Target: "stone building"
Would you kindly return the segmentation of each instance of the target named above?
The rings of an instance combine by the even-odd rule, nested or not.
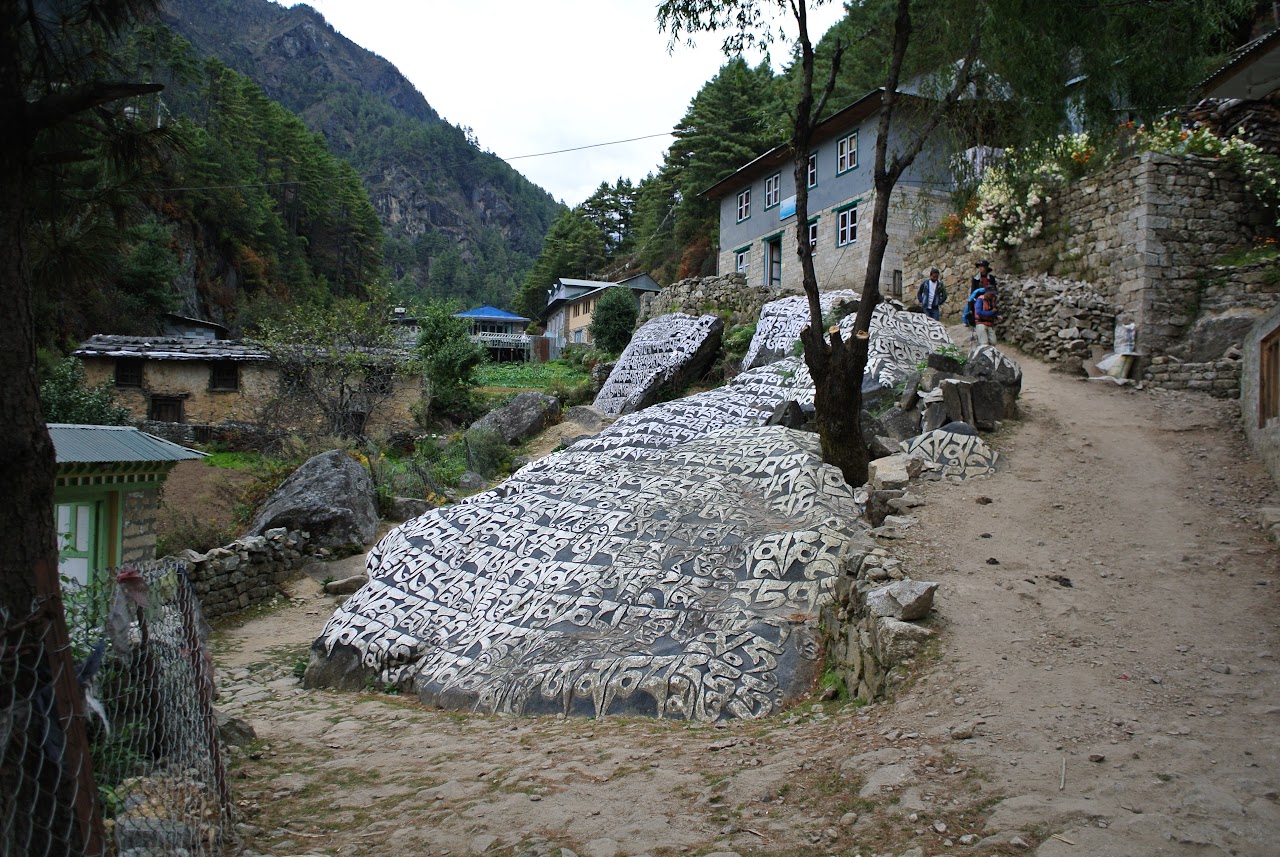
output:
[[[150,337],[95,335],[73,352],[85,364],[87,385],[95,385],[107,381],[114,385],[117,403],[127,408],[135,420],[158,428],[165,425],[185,427],[175,435],[189,442],[206,442],[230,427],[278,432],[331,432],[330,419],[311,403],[291,393],[288,382],[267,351],[249,342],[188,337]],[[367,417],[366,432],[392,432],[413,430],[416,424],[411,408],[422,399],[422,378],[399,376],[389,371],[363,379],[377,401],[376,408],[365,401],[352,402],[351,407],[366,409],[358,416]]]
[[[56,450],[55,519],[59,553],[59,572],[63,576],[84,584],[104,570],[122,565],[155,559],[155,520],[160,490],[169,471],[178,461],[198,459],[204,455],[128,426],[51,424],[48,428]]]
[[[822,290],[852,288],[861,291],[868,262],[870,221],[875,199],[872,162],[883,90],[875,90],[815,126],[807,176],[809,218],[808,231],[818,283]],[[801,270],[796,256],[795,185],[791,148],[786,143],[768,151],[702,193],[720,206],[718,274],[743,273],[749,286],[763,285],[775,295],[801,292]],[[903,291],[903,258],[922,225],[935,223],[947,207],[952,180],[942,146],[927,145],[895,187],[890,208],[887,248],[882,266],[881,293],[900,298]]]

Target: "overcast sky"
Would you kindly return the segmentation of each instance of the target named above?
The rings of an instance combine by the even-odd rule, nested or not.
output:
[[[342,35],[393,62],[439,114],[455,125],[471,126],[482,148],[493,152],[569,206],[582,202],[603,182],[625,177],[637,182],[658,168],[671,141],[670,129],[682,118],[692,97],[725,61],[717,36],[702,36],[693,50],[682,45],[667,54],[667,35],[658,31],[654,0],[308,0]],[[810,29],[815,41],[842,13],[842,3],[836,1],[811,13]],[[520,157],[641,137],[650,139],[539,157]],[[785,58],[785,48],[775,48],[775,54]]]

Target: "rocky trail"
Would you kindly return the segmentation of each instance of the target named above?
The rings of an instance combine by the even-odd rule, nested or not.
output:
[[[306,577],[280,609],[221,630],[214,640],[223,711],[251,722],[259,740],[233,751],[233,786],[241,811],[239,852],[268,855],[498,855],[616,857],[635,855],[836,855],[1035,854],[1044,857],[1111,855],[1269,855],[1280,853],[1280,552],[1252,520],[1257,507],[1277,503],[1274,483],[1245,449],[1235,403],[1070,379],[1018,354],[1024,370],[1022,416],[990,439],[1003,456],[1003,470],[989,480],[920,483],[919,523],[886,547],[913,578],[941,581],[934,618],[941,639],[888,704],[812,700],[766,720],[699,724],[641,719],[501,718],[432,710],[374,688],[362,695],[303,689],[293,672],[337,602]]]

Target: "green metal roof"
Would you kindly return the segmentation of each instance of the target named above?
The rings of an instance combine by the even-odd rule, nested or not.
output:
[[[50,424],[48,428],[56,449],[57,464],[123,462],[171,462],[204,458],[204,454],[141,431],[135,427],[67,424]]]

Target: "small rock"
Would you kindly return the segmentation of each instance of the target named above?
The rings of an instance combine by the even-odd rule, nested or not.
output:
[[[839,821],[840,826],[847,827],[854,825],[858,821],[859,817],[858,813],[852,812],[846,812],[841,817]]]
[[[972,845],[977,841],[977,836],[973,834],[967,834],[960,836],[958,840],[959,844],[967,846]]]
[[[1106,759],[1106,755],[1098,753],[1088,755],[1088,761],[1096,763],[1103,763]]]
[[[947,831],[947,825],[941,821],[936,821],[932,826],[933,830],[939,834],[945,834]]]
[[[974,738],[974,725],[967,723],[953,726],[950,731],[950,737],[954,740],[966,740]]]
[[[1016,848],[1023,849],[1030,848],[1029,843],[1021,837],[1016,836],[1009,839],[1009,845]]]
[[[1214,672],[1222,674],[1232,674],[1233,670],[1229,664],[1223,663],[1216,663],[1214,664],[1210,664],[1208,668]]]

